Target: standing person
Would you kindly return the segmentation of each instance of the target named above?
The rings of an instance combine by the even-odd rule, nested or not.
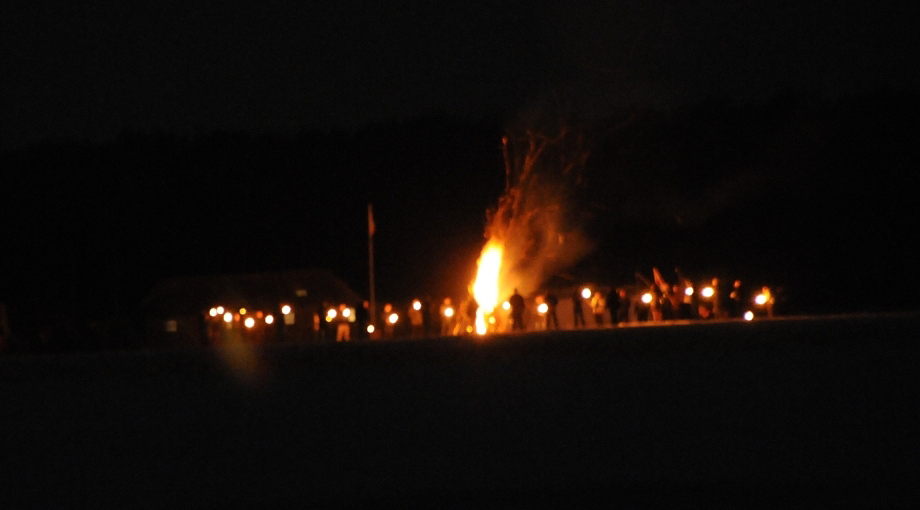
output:
[[[398,322],[399,318],[391,303],[385,303],[383,310],[384,311],[383,318],[383,338],[388,339],[393,339],[396,334],[396,323]],[[395,320],[391,320],[391,316],[395,316]]]
[[[424,319],[422,310],[423,306],[420,300],[413,300],[408,310],[408,315],[410,326],[410,334],[411,338],[422,338],[424,335]]]
[[[628,304],[625,298],[625,289],[619,289],[618,287],[606,301],[608,310],[610,315],[611,323],[614,326],[621,322],[620,317],[620,310],[623,309],[628,308]]]
[[[547,307],[547,329],[559,329],[558,320],[556,313],[558,302],[558,298],[551,292],[546,294],[545,300]]]
[[[679,285],[675,284],[671,288],[667,296],[669,307],[669,311],[671,319],[682,319],[682,290]]]
[[[732,289],[729,295],[729,312],[731,318],[741,318],[743,314],[744,294],[741,280],[734,280]]]
[[[700,319],[709,320],[722,318],[724,306],[722,302],[722,294],[719,288],[719,282],[718,278],[712,278],[709,285],[702,288],[700,297],[697,308]]]
[[[596,327],[602,327],[604,324],[604,313],[607,307],[605,298],[603,294],[600,290],[595,290],[595,291],[591,298],[591,306],[593,313]]]
[[[712,318],[717,319],[721,319],[725,318],[726,312],[725,301],[723,293],[719,286],[719,279],[714,277],[711,281],[711,286],[714,292],[712,298]]]
[[[617,299],[619,303],[617,310],[617,324],[631,321],[630,309],[633,308],[633,301],[630,297],[627,290],[624,287],[617,290]]]
[[[328,336],[327,333],[327,324],[325,320],[327,310],[330,306],[328,302],[322,301],[318,306],[314,313],[314,331],[316,335],[316,339],[319,341],[326,341]]]
[[[679,318],[689,320],[694,318],[696,313],[694,305],[697,294],[691,282],[685,281],[683,286],[680,292],[681,296],[681,302],[679,306]]]
[[[582,297],[579,290],[576,289],[572,296],[573,308],[574,326],[575,328],[582,327],[586,326],[583,310],[582,303]]]
[[[364,340],[368,338],[369,334],[367,331],[367,327],[369,323],[369,302],[366,300],[355,304],[354,311],[355,309],[355,338],[359,340]]]
[[[771,290],[768,286],[763,286],[759,295],[758,296],[756,303],[762,306],[766,312],[768,318],[772,318],[774,314],[773,308],[775,303],[775,297]]]
[[[445,297],[439,309],[440,314],[441,328],[440,332],[441,336],[449,336],[455,334],[454,330],[455,326],[456,311],[452,304],[451,298]]]
[[[524,331],[524,320],[523,316],[525,307],[524,298],[519,294],[518,289],[515,288],[513,293],[509,300],[511,310],[512,330],[517,330]]]
[[[475,330],[476,312],[478,308],[478,303],[472,295],[469,295],[461,306],[461,315],[459,327],[459,334],[472,334]]]
[[[340,304],[336,316],[336,342],[349,342],[351,339],[351,326],[345,313],[344,313],[347,308],[345,304]]]

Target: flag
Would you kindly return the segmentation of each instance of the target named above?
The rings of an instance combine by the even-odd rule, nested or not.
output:
[[[368,204],[367,212],[368,216],[368,235],[369,237],[374,235],[376,230],[375,223],[373,217],[372,204]]]
[[[668,283],[664,280],[659,270],[655,267],[653,267],[653,277],[656,285],[661,289],[666,291],[669,287]]]

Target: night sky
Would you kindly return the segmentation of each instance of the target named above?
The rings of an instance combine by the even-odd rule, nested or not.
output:
[[[374,120],[401,119],[435,111],[474,117],[489,113],[508,115],[528,105],[529,100],[551,91],[566,91],[584,111],[601,112],[612,106],[634,104],[671,105],[722,94],[746,99],[789,88],[838,95],[876,86],[915,90],[918,84],[915,61],[918,35],[907,2],[711,2],[388,2],[374,3],[345,1],[331,3],[276,1],[232,5],[201,2],[38,2],[4,6],[2,20],[3,60],[3,143],[6,148],[48,137],[103,139],[127,129],[157,129],[180,134],[223,129],[276,132],[306,127],[355,126]]]
[[[918,30],[908,2],[379,2],[257,2],[241,5],[188,2],[35,2],[4,5],[0,15],[2,107],[4,249],[2,299],[17,311],[82,298],[87,310],[117,304],[128,309],[157,279],[172,275],[262,271],[314,266],[332,268],[360,292],[366,292],[365,204],[377,204],[382,297],[408,300],[416,291],[437,295],[462,287],[481,244],[485,210],[496,202],[503,185],[500,137],[513,126],[520,127],[546,104],[592,126],[626,125],[603,138],[586,170],[594,186],[583,203],[598,246],[574,277],[620,283],[638,270],[683,265],[687,271],[740,273],[749,260],[751,277],[787,286],[802,310],[904,309],[920,305],[916,295],[917,159]],[[888,297],[832,299],[853,286],[865,294],[885,293]],[[776,216],[758,216],[750,207],[786,203]],[[804,297],[829,301],[804,305]]]

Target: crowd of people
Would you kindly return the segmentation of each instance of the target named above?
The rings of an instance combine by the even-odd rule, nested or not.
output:
[[[559,289],[547,289],[526,297],[515,289],[493,311],[484,313],[487,332],[508,332],[612,327],[652,322],[704,320],[752,319],[756,317],[774,317],[775,296],[769,287],[746,288],[737,278],[726,285],[718,278],[713,278],[698,286],[686,279],[677,284],[667,284],[656,270],[654,280],[628,286],[585,285]],[[385,303],[373,322],[367,300],[350,309],[344,305],[324,311],[318,311],[314,319],[317,328],[324,329],[325,337],[339,341],[363,339],[422,338],[470,335],[475,333],[478,304],[471,295],[458,302],[448,296],[435,305],[430,298],[415,299],[403,306]]]

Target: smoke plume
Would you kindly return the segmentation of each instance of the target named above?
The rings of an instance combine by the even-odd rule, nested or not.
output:
[[[501,295],[508,296],[516,287],[524,296],[538,291],[549,276],[574,264],[590,250],[590,244],[578,227],[577,210],[574,203],[576,190],[581,185],[583,169],[588,157],[585,137],[566,124],[551,130],[538,131],[527,129],[509,133],[502,139],[506,177],[505,190],[496,207],[488,212],[485,236],[488,241],[497,241],[504,246],[500,284]]]

